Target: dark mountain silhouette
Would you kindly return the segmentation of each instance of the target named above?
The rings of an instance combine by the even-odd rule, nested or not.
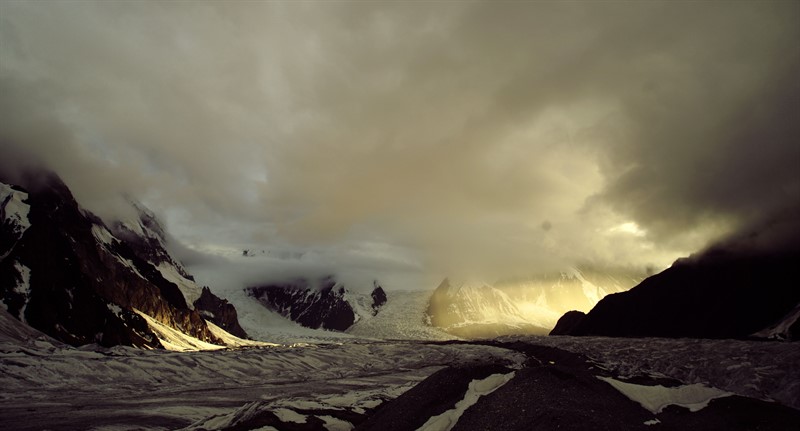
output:
[[[645,280],[629,291],[610,295],[602,300],[583,318],[571,312],[563,317],[551,334],[625,336],[635,337],[644,336],[712,338],[743,338],[756,334],[763,337],[797,339],[800,334],[798,306],[800,302],[800,286],[797,282],[796,271],[800,263],[800,211],[789,211],[729,240],[721,242],[702,253],[676,261],[670,268]]]

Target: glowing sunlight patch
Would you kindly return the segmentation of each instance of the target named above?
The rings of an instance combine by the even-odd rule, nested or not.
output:
[[[609,230],[609,232],[614,233],[622,233],[632,235],[638,237],[644,237],[647,233],[642,229],[634,222],[626,222],[614,227]]]

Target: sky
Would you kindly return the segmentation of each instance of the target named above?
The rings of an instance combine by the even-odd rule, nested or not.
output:
[[[335,272],[356,268],[365,273],[467,274],[489,278],[516,276],[582,263],[660,268],[769,214],[800,203],[800,24],[800,2],[165,2],[5,2],[0,2],[0,145],[7,165],[21,164],[21,151],[39,159],[63,177],[81,203],[108,220],[126,216],[119,196],[132,195],[161,215],[174,237],[191,249],[234,255],[246,247],[323,263]]]

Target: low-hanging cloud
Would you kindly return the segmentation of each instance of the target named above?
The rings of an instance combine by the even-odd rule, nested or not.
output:
[[[446,273],[468,270],[500,276],[581,261],[662,264],[768,212],[800,200],[799,88],[800,57],[797,3],[480,3],[288,3],[270,2],[178,4],[6,2],[0,5],[0,143],[26,148],[59,172],[87,206],[113,214],[112,199],[122,191],[140,197],[168,217],[171,229],[186,243],[243,247],[261,243],[312,248],[382,243],[414,251],[422,266]],[[614,229],[628,222],[637,229]]]

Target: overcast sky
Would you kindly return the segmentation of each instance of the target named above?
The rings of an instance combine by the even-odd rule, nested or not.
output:
[[[170,231],[187,246],[206,250],[264,248],[319,251],[336,265],[358,265],[451,274],[467,272],[495,276],[526,273],[581,262],[662,266],[765,214],[800,201],[800,2],[388,2],[5,2],[0,2],[0,146],[26,148],[63,176],[82,204],[108,218],[118,213],[117,198],[123,191],[137,197],[166,219]]]

